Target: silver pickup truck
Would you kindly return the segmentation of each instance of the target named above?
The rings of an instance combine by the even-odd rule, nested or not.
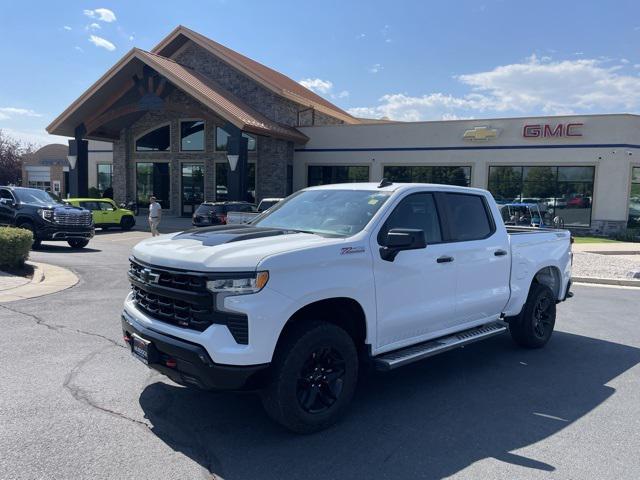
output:
[[[227,217],[227,224],[246,224],[252,221],[256,216],[272,207],[274,205],[284,199],[281,198],[264,198],[258,205],[255,212],[240,211],[234,212],[228,212]]]

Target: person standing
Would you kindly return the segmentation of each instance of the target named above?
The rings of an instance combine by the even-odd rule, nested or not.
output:
[[[159,236],[158,228],[161,218],[162,213],[162,208],[160,204],[156,200],[155,196],[150,196],[149,212],[149,216],[148,220],[152,236]]]

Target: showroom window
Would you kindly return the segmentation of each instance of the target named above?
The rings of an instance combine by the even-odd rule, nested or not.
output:
[[[216,151],[227,151],[227,146],[228,140],[230,136],[222,127],[216,127],[216,140],[215,138]],[[248,151],[256,151],[256,137],[247,133],[243,132],[242,136],[248,139]]]
[[[195,120],[191,121],[180,121],[181,147],[181,151],[204,151],[204,121],[200,120]]]
[[[170,208],[170,187],[169,164],[165,163],[140,162],[136,164],[136,195],[138,207],[147,208],[149,204],[149,199],[153,194],[164,210]]]
[[[471,167],[453,166],[385,166],[383,172],[383,177],[393,182],[420,183],[429,183],[466,186],[470,186]]]
[[[342,183],[365,182],[369,181],[369,166],[308,166],[308,186],[312,186],[329,184]]]
[[[228,178],[229,166],[228,162],[217,162],[215,165],[216,200],[217,201],[224,201],[228,200],[229,191],[228,188]],[[245,200],[254,203],[255,201],[255,190],[256,168],[256,164],[250,161],[248,164],[247,194]]]
[[[501,204],[519,202],[537,204],[543,217],[551,223],[556,216],[566,226],[589,226],[591,221],[591,214],[595,168],[591,166],[576,166],[566,167],[544,166],[490,166],[489,171],[489,178],[488,187],[497,202]]]
[[[629,204],[628,224],[628,228],[640,228],[640,167],[633,167],[632,172],[632,181]]]
[[[136,151],[141,152],[153,152],[170,151],[170,125],[165,125],[147,133],[138,138],[135,143]]]
[[[112,164],[97,164],[97,187],[101,194],[105,192],[107,189],[112,187],[112,179],[113,173]]]

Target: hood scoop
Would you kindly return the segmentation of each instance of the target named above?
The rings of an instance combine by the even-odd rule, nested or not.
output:
[[[188,230],[172,237],[172,240],[181,240],[186,239],[195,240],[201,242],[203,246],[215,246],[228,243],[282,235],[295,232],[288,230],[273,228],[255,227],[244,225],[223,225],[219,226]]]

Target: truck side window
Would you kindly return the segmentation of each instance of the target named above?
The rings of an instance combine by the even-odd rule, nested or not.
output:
[[[447,218],[451,240],[456,241],[464,241],[477,240],[486,238],[492,234],[494,230],[493,224],[489,216],[483,197],[478,195],[451,193],[447,193],[444,198],[446,198]]]
[[[398,204],[388,218],[380,231],[378,238],[379,242],[382,237],[390,230],[396,228],[404,228],[419,229],[424,231],[427,244],[432,243],[440,243],[442,239],[440,223],[433,195],[429,193],[418,193],[409,195]]]
[[[0,189],[0,198],[9,199],[13,200],[13,197],[9,191],[4,189]]]

